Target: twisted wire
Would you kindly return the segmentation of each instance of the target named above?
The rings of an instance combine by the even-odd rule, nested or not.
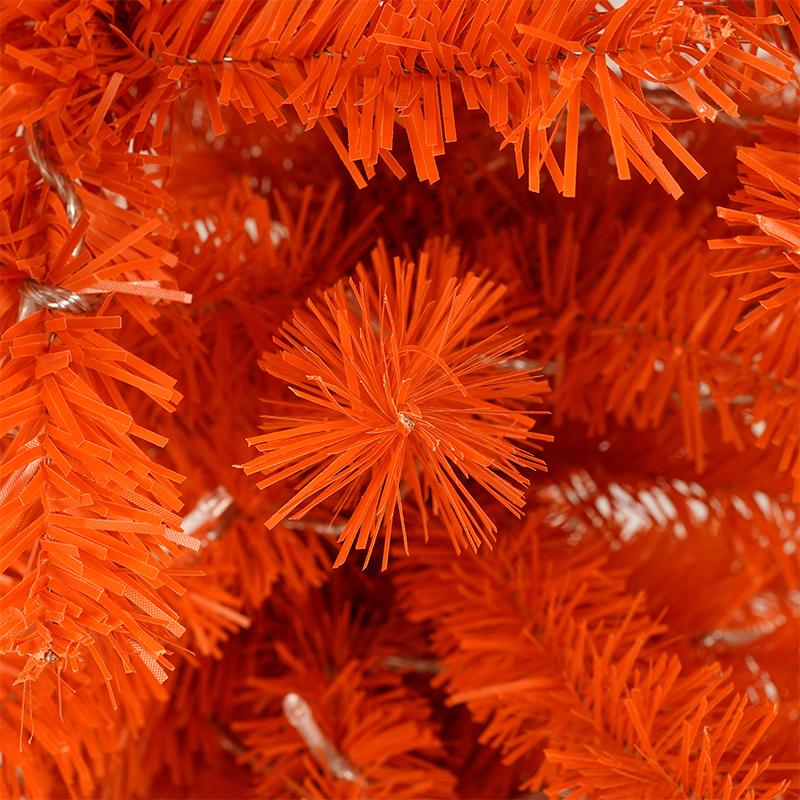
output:
[[[21,297],[18,322],[43,308],[81,314],[90,312],[96,308],[97,300],[85,297],[63,288],[41,284],[32,278],[25,278],[19,286],[19,292]],[[53,187],[64,205],[67,218],[73,228],[84,209],[77,192],[74,183],[58,171],[47,157],[41,133],[41,123],[38,121],[25,130],[28,155],[44,179]],[[84,241],[82,237],[73,251],[73,258],[81,254]]]
[[[88,313],[94,310],[97,304],[97,298],[80,295],[67,289],[54,286],[41,284],[31,278],[25,278],[19,286],[19,292],[21,296],[21,305],[19,319],[23,319],[41,308],[64,311],[79,314]]]
[[[55,169],[51,161],[47,158],[41,133],[41,124],[38,120],[31,128],[26,128],[27,151],[32,162],[39,170],[43,178],[53,186],[64,205],[67,217],[71,226],[75,225],[83,209],[83,206],[77,193],[74,183]],[[83,239],[76,246],[73,256],[79,255],[83,246]]]

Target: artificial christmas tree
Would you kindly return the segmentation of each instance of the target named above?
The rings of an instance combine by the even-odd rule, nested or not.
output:
[[[3,594],[0,606],[2,797],[337,797],[789,798],[800,794],[798,615],[800,163],[797,80],[800,10],[792,0],[705,2],[574,0],[195,0],[191,2],[10,0],[2,4],[0,399]]]

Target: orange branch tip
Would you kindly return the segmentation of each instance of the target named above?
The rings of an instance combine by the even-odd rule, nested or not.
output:
[[[534,431],[534,405],[549,388],[529,370],[509,371],[505,364],[521,355],[521,339],[504,334],[502,298],[506,288],[469,273],[459,280],[442,275],[436,254],[422,253],[417,266],[396,258],[392,267],[381,246],[372,252],[374,277],[361,268],[359,282],[340,283],[325,293],[322,302],[297,311],[277,341],[281,352],[265,354],[261,367],[287,383],[299,401],[293,419],[268,417],[263,434],[250,440],[262,454],[243,466],[247,474],[264,473],[259,489],[299,477],[298,491],[266,523],[271,527],[285,519],[298,520],[317,504],[336,498],[336,513],[352,508],[339,540],[342,546],[335,567],[343,563],[351,549],[368,549],[367,564],[381,529],[384,533],[383,569],[387,566],[392,528],[397,514],[405,535],[404,502],[410,500],[419,511],[426,538],[429,515],[441,517],[457,551],[493,542],[495,525],[473,495],[472,481],[517,515],[521,512],[528,480],[523,471],[545,469],[545,463],[530,451],[551,438]]]

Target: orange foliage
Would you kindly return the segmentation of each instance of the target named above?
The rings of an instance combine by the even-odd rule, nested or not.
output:
[[[798,671],[800,443],[799,10],[793,0],[637,0],[624,4],[603,0],[192,0],[7,0],[0,8],[0,455],[0,735],[0,798],[268,797],[789,798],[800,796]],[[353,548],[367,551],[363,572],[347,556]],[[381,570],[368,561],[382,536]]]
[[[337,495],[336,514],[354,504],[340,537],[342,548],[334,566],[343,563],[351,548],[368,549],[366,568],[381,526],[385,529],[382,569],[386,569],[395,511],[408,549],[401,485],[408,488],[420,513],[423,534],[428,540],[428,504],[441,516],[457,551],[494,540],[494,523],[473,499],[463,480],[474,481],[517,514],[524,503],[522,487],[528,484],[520,469],[543,469],[545,463],[521,446],[531,441],[552,439],[534,431],[525,405],[539,400],[548,387],[525,370],[503,371],[503,365],[520,356],[521,340],[503,337],[486,322],[497,315],[504,289],[469,273],[459,278],[448,274],[459,259],[440,249],[440,261],[423,252],[417,266],[395,259],[393,276],[386,253],[380,246],[372,254],[374,281],[359,267],[359,283],[337,284],[318,305],[308,300],[309,312],[295,312],[292,324],[285,324],[279,343],[282,353],[265,355],[262,368],[293,385],[292,418],[268,418],[267,433],[248,440],[264,454],[243,465],[246,473],[265,472],[257,487],[264,488],[300,475],[308,476],[295,496],[266,522],[270,527],[288,516],[296,520],[321,501]]]

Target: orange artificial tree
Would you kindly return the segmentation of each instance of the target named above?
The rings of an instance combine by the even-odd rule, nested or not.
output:
[[[1,5],[0,96],[0,396],[2,596],[0,600],[0,796],[11,798],[474,797],[784,799],[799,796],[800,398],[800,8],[794,0],[316,0],[7,0]]]

